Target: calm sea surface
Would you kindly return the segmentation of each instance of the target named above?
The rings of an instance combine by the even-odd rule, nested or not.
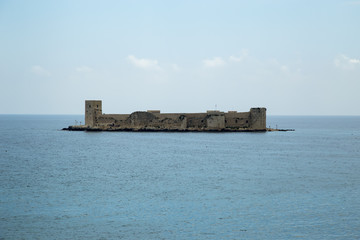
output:
[[[240,133],[167,133],[97,132],[69,132],[58,130],[83,120],[83,116],[56,116],[0,115],[0,239],[250,239],[360,239],[360,117],[268,117],[268,126],[283,128],[295,128],[296,132]]]

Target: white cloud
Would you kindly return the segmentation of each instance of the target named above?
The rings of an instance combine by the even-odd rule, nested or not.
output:
[[[267,64],[269,64],[269,66],[270,66],[274,69],[279,70],[284,73],[290,73],[291,70],[289,66],[285,64],[280,63],[277,59],[273,58],[274,59],[270,59]]]
[[[203,60],[203,63],[205,67],[217,67],[225,65],[225,61],[221,58],[219,57],[215,57],[211,59],[207,59]]]
[[[77,67],[76,70],[77,72],[88,73],[93,71],[93,69],[87,66],[79,66],[81,67]]]
[[[360,67],[360,59],[352,58],[347,57],[347,56],[343,54],[341,55],[340,55],[334,59],[334,63],[336,67],[343,69],[350,70],[355,68],[356,67]]]
[[[243,59],[240,55],[240,57],[230,56],[229,59],[230,61],[239,62],[243,61]]]
[[[42,67],[38,65],[34,65],[33,67],[32,65],[31,72],[39,76],[49,76],[51,75],[49,71],[48,71]]]
[[[128,59],[134,66],[147,70],[161,70],[160,65],[159,67],[158,62],[157,60],[149,59],[141,59],[134,57],[136,56],[130,55],[129,54]]]
[[[244,49],[239,57],[234,56],[230,56],[229,59],[230,61],[235,62],[242,62],[248,55],[248,50]]]
[[[358,59],[349,59],[349,62],[353,64],[360,64],[360,60]]]

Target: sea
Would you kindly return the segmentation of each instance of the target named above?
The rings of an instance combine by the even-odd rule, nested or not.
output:
[[[83,121],[84,115],[0,115],[0,239],[168,239],[356,239],[360,239],[360,116],[268,116],[267,125],[273,128],[296,129],[288,132],[239,133],[143,132],[79,132],[61,131],[62,128]]]

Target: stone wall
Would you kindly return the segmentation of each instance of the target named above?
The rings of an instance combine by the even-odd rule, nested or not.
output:
[[[225,114],[225,118],[226,126],[229,128],[235,128],[233,129],[242,128],[250,128],[250,112],[232,112],[234,111],[226,113]]]
[[[144,111],[140,111],[129,114],[102,114],[102,108],[101,101],[97,100],[87,100],[85,103],[85,123],[87,127],[102,130],[178,130],[199,131],[228,130],[232,131],[249,130],[261,131],[266,130],[266,108],[253,108],[248,112],[241,112],[231,111],[226,113],[218,111],[209,111],[205,113],[162,113],[158,110]]]

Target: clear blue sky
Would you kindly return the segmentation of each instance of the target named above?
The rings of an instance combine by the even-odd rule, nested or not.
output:
[[[84,114],[84,99],[102,99],[104,113],[129,113],[137,110],[160,109],[164,112],[203,112],[209,109],[230,110],[246,111],[251,107],[266,107],[271,115],[360,115],[360,1],[291,1],[287,0],[271,1],[195,1],[74,1],[14,1],[0,0],[0,88],[1,114]]]

